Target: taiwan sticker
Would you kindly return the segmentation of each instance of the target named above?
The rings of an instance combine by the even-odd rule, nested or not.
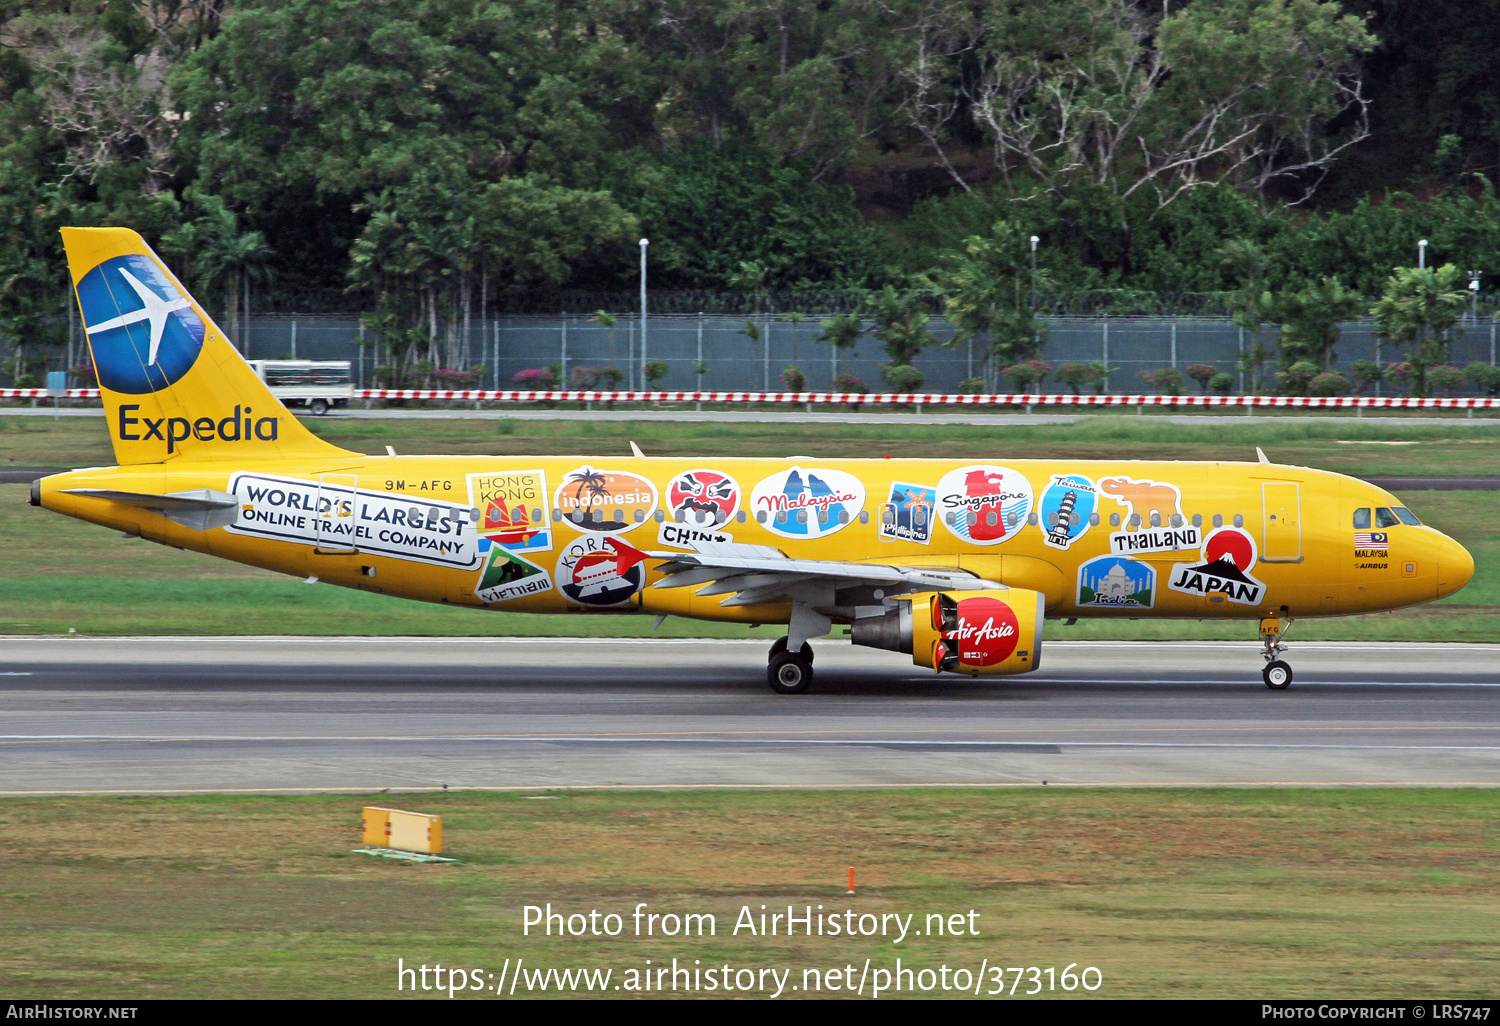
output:
[[[1253,537],[1241,528],[1222,527],[1211,532],[1204,541],[1201,556],[1202,561],[1197,564],[1174,564],[1167,586],[1173,591],[1202,596],[1221,594],[1231,602],[1251,606],[1260,604],[1266,592],[1266,586],[1249,573],[1257,562],[1257,550]]]
[[[1087,477],[1071,474],[1059,474],[1052,477],[1038,504],[1039,512],[1044,530],[1043,541],[1048,546],[1065,550],[1088,531],[1097,507],[1097,490],[1093,481]]]
[[[882,513],[879,528],[879,538],[888,541],[904,541],[930,545],[936,502],[936,488],[896,481],[892,482],[888,503],[892,515],[889,519]]]
[[[937,513],[942,523],[957,537],[964,541],[982,545],[991,545],[1007,541],[1025,526],[1032,507],[1033,495],[1031,484],[1025,476],[1008,468],[984,465],[957,468],[941,477],[936,489]]]
[[[1098,485],[1102,494],[1113,498],[1127,509],[1125,529],[1110,534],[1110,551],[1117,555],[1130,555],[1198,548],[1203,543],[1200,528],[1186,524],[1181,505],[1181,496],[1178,487],[1169,483],[1123,477],[1102,478]]]
[[[481,538],[514,551],[541,552],[552,548],[552,535],[545,474],[542,470],[468,474],[467,479],[470,502],[482,512],[477,529]]]
[[[556,566],[558,589],[570,600],[581,605],[600,607],[618,606],[628,603],[635,592],[639,590],[645,578],[644,555],[619,539],[586,535],[563,547]]]
[[[1137,609],[1149,609],[1153,607],[1156,578],[1156,569],[1145,563],[1113,556],[1104,556],[1083,563],[1079,569],[1077,606]]]
[[[553,583],[547,571],[504,547],[496,545],[491,548],[488,562],[481,576],[475,592],[476,596],[485,603],[501,602],[537,594],[552,590]]]
[[[767,477],[757,484],[752,493],[751,504],[756,520],[772,533],[791,539],[813,539],[833,534],[851,522],[864,506],[865,488],[859,478],[841,470],[793,467]]]

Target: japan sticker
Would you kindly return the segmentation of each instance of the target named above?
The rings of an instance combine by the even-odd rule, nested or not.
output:
[[[1231,602],[1249,606],[1259,605],[1266,594],[1266,586],[1250,574],[1257,561],[1257,549],[1253,536],[1241,528],[1222,527],[1210,532],[1203,544],[1200,563],[1193,564],[1175,563],[1167,584],[1172,591],[1201,596],[1221,594]]]

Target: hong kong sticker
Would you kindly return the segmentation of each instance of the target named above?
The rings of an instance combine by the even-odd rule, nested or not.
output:
[[[487,563],[475,591],[481,601],[488,603],[501,602],[551,591],[553,584],[551,577],[545,569],[500,545],[493,545],[490,550]]]
[[[597,534],[616,534],[628,532],[647,520],[657,504],[656,486],[648,479],[634,473],[583,466],[566,474],[554,497],[554,506],[561,511],[565,521],[577,530]]]
[[[570,600],[581,605],[597,607],[619,606],[628,602],[644,581],[646,555],[617,538],[584,535],[563,546],[556,565],[558,589]]]
[[[545,471],[531,470],[467,474],[468,492],[471,503],[482,512],[478,527],[482,549],[488,550],[486,542],[515,551],[540,552],[552,549],[552,536]]]
[[[1156,578],[1156,571],[1150,564],[1113,556],[1104,556],[1083,563],[1079,568],[1077,605],[1108,608],[1149,609],[1153,607]]]
[[[934,487],[897,481],[892,481],[888,501],[889,515],[882,511],[879,527],[879,537],[884,540],[913,542],[923,544],[930,544],[932,536],[932,522],[935,515],[936,491]]]
[[[1031,484],[1025,476],[1011,469],[986,465],[974,465],[956,469],[941,477],[936,489],[936,501],[939,520],[960,540],[982,545],[991,545],[1007,541],[1023,529],[1032,508],[1033,496]]]
[[[1128,555],[1199,548],[1202,542],[1201,530],[1187,523],[1182,511],[1180,490],[1174,484],[1124,477],[1100,478],[1099,489],[1104,496],[1111,497],[1126,508],[1123,530],[1110,533],[1111,552],[1118,555]]]
[[[1065,550],[1089,530],[1097,507],[1097,488],[1090,478],[1074,474],[1059,474],[1052,476],[1038,503],[1038,508],[1044,532],[1043,541],[1048,546]]]
[[[863,507],[865,499],[865,485],[856,477],[840,470],[794,467],[765,478],[754,487],[751,499],[751,508],[758,523],[775,534],[792,539],[811,539],[833,534],[851,522]]]
[[[1203,542],[1200,562],[1195,564],[1175,563],[1167,585],[1172,591],[1201,596],[1221,594],[1231,602],[1251,606],[1261,604],[1267,587],[1250,574],[1257,561],[1257,549],[1253,537],[1243,529],[1232,527],[1221,527],[1210,532]]]
[[[982,596],[960,600],[957,605],[958,619],[958,630],[943,636],[957,642],[959,659],[964,664],[971,666],[989,666],[1004,662],[1015,650],[1019,640],[1018,620],[1010,606],[1002,601]]]

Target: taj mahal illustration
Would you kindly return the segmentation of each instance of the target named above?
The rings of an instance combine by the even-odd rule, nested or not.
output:
[[[1086,582],[1088,587],[1092,589],[1098,598],[1128,598],[1134,596],[1138,587],[1138,582],[1131,579],[1122,562],[1118,562],[1105,574],[1096,576],[1090,581]]]

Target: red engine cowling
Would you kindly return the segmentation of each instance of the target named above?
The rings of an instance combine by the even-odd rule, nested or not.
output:
[[[1013,588],[1004,590],[926,593],[898,600],[898,606],[882,616],[855,620],[850,636],[854,643],[910,653],[916,664],[943,671],[982,675],[1022,674],[1039,668],[1046,597],[1035,591]]]

